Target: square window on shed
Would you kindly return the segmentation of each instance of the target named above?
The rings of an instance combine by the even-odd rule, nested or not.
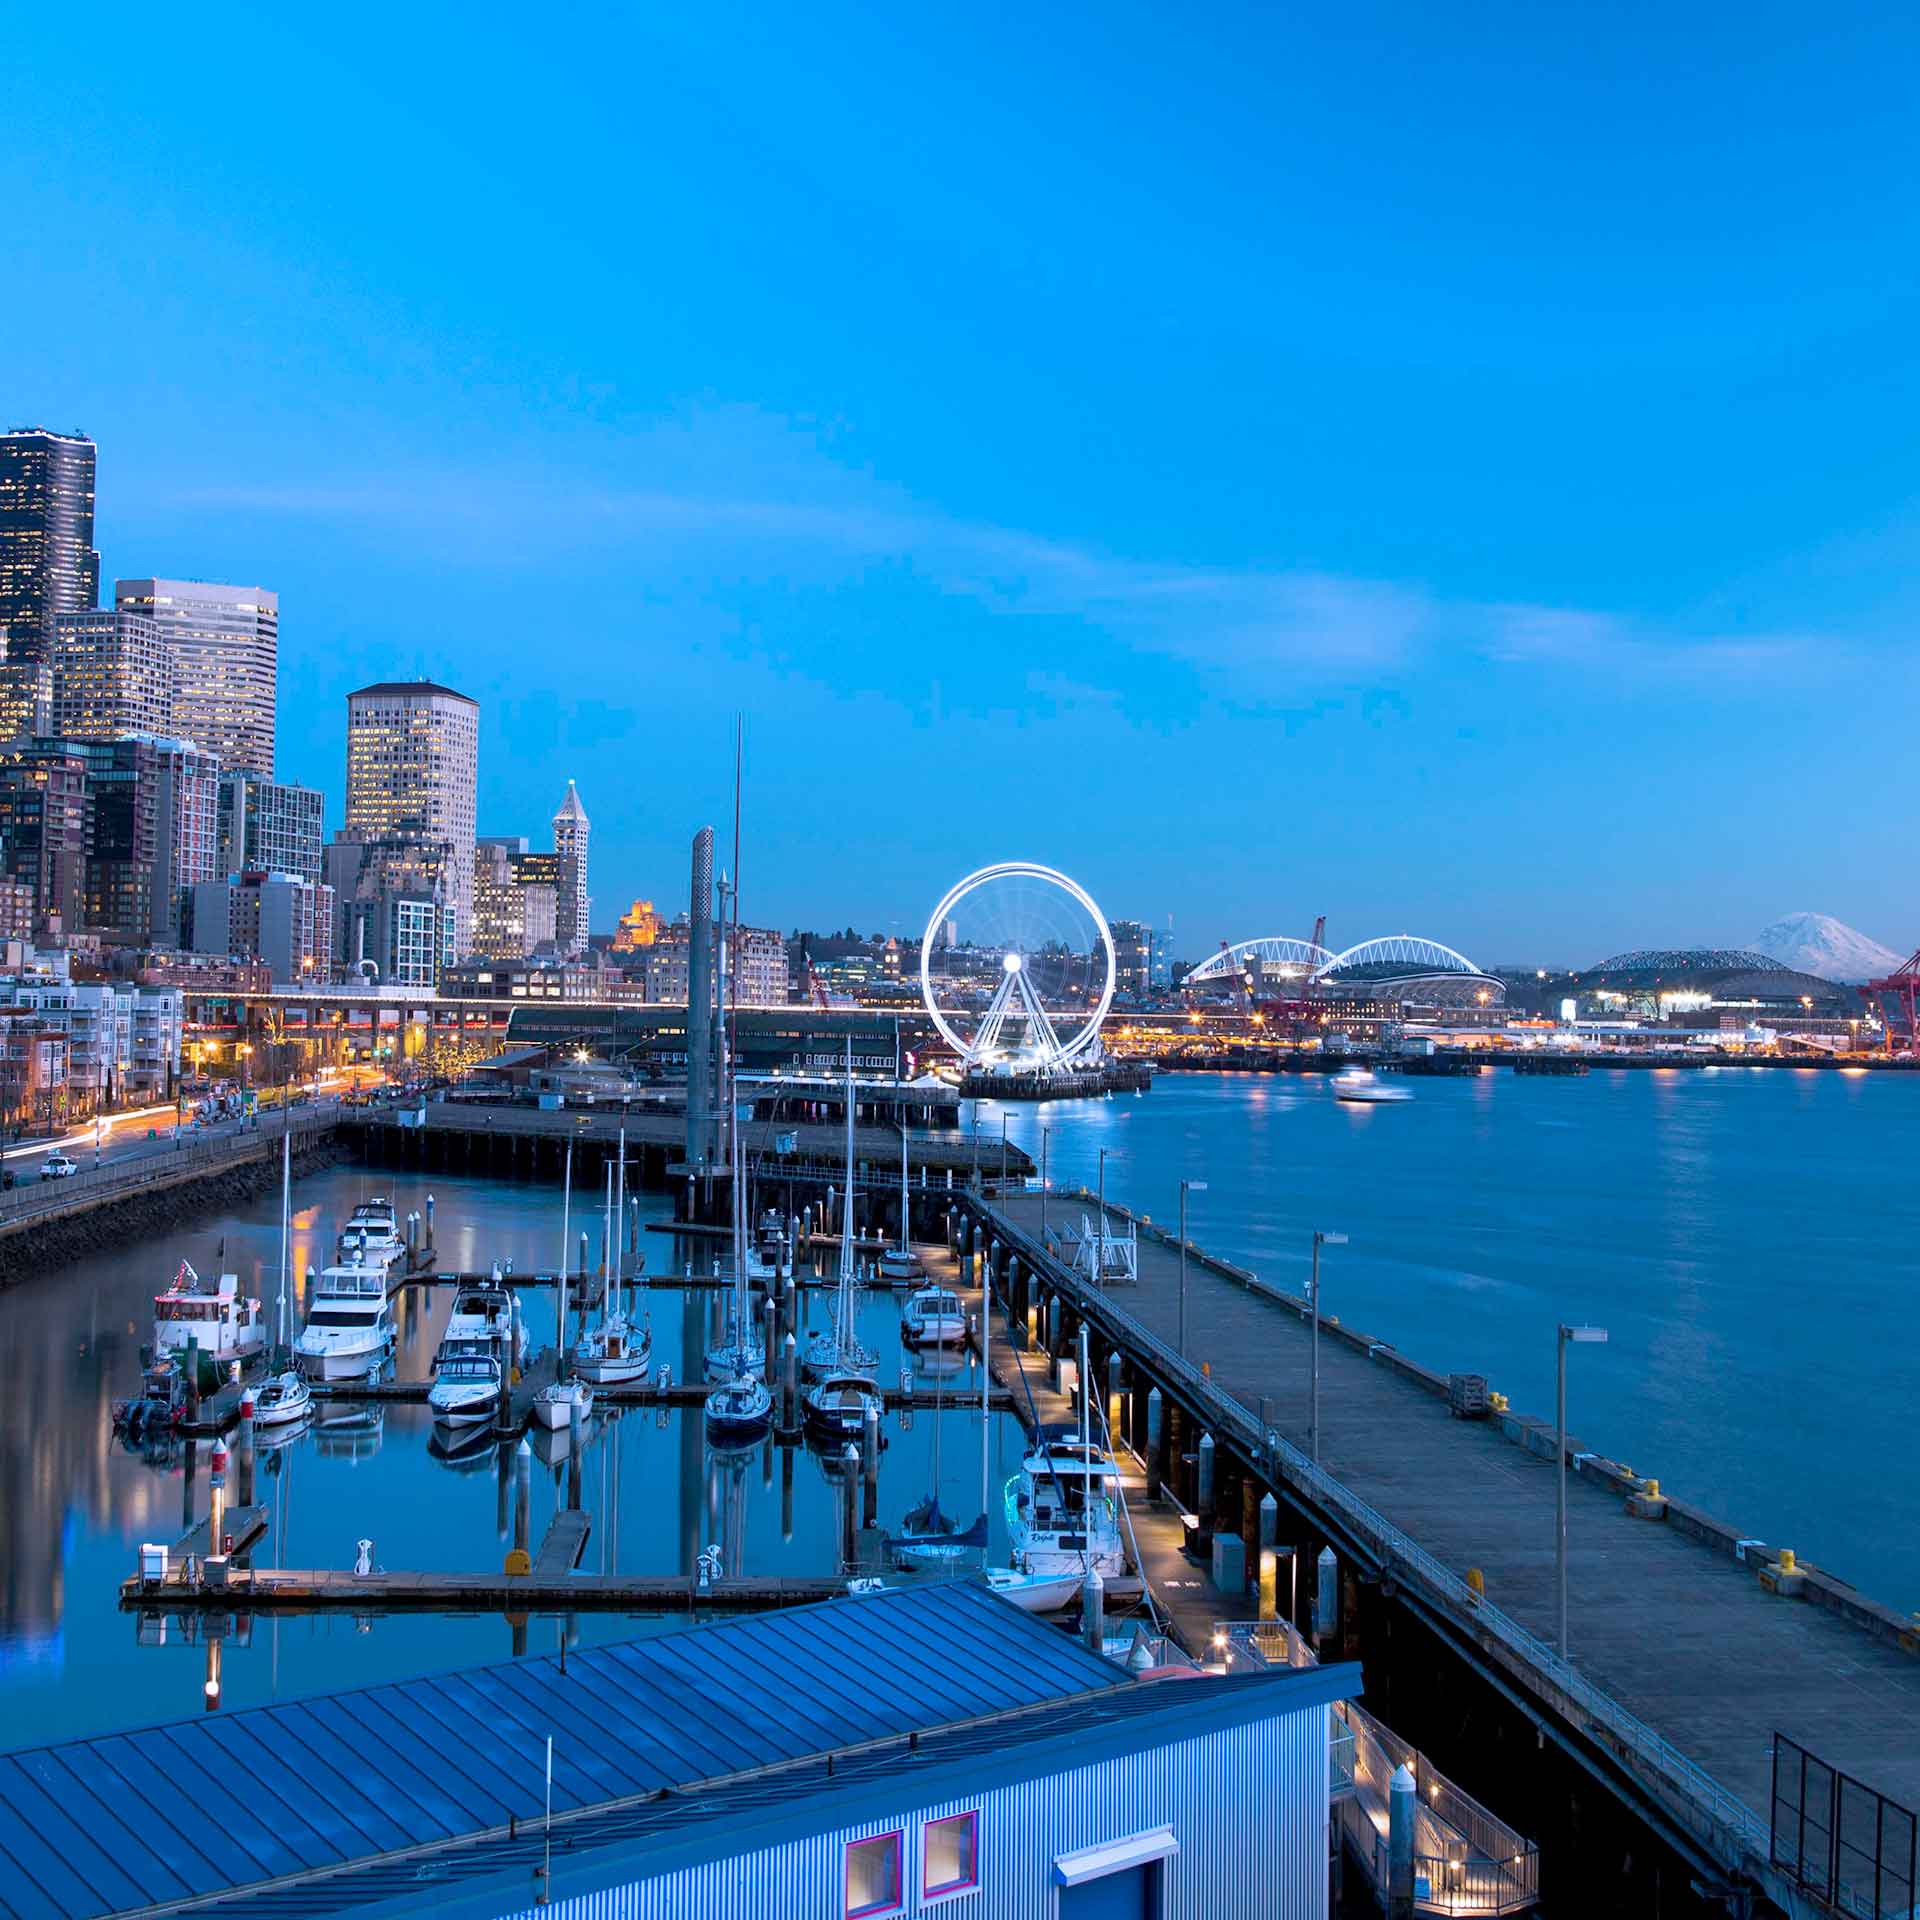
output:
[[[978,1812],[969,1812],[928,1822],[923,1831],[923,1898],[953,1893],[978,1887]]]
[[[902,1833],[897,1830],[848,1844],[845,1851],[845,1920],[896,1912],[903,1904]]]

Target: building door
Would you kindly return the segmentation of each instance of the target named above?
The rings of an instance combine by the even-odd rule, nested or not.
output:
[[[1161,1905],[1159,1895],[1160,1862],[1155,1861],[1121,1869],[1059,1890],[1059,1920],[1159,1920]]]

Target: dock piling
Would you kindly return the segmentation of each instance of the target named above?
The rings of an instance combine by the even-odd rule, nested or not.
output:
[[[1215,1520],[1215,1499],[1216,1449],[1212,1434],[1203,1431],[1198,1442],[1196,1467],[1197,1489],[1196,1507],[1202,1533],[1211,1533]]]
[[[1314,1616],[1314,1633],[1316,1644],[1323,1645],[1332,1639],[1336,1630],[1338,1611],[1338,1570],[1336,1557],[1331,1547],[1323,1547],[1316,1561],[1316,1594]]]
[[[797,1341],[794,1333],[789,1331],[782,1342],[781,1365],[781,1423],[783,1430],[790,1432],[798,1425],[798,1372]]]
[[[779,1347],[779,1303],[770,1291],[764,1304],[764,1337],[763,1341],[765,1380],[770,1389],[776,1384]]]
[[[857,1490],[860,1471],[859,1448],[849,1441],[842,1450],[841,1556],[843,1568],[851,1571],[856,1561],[855,1523]]]
[[[1387,1920],[1413,1920],[1415,1908],[1414,1852],[1417,1791],[1415,1777],[1411,1767],[1402,1761],[1391,1777],[1389,1796],[1388,1875]]]
[[[1159,1387],[1152,1387],[1147,1397],[1146,1491],[1149,1501],[1159,1497],[1164,1437],[1164,1403]]]
[[[1104,1581],[1097,1567],[1090,1564],[1081,1589],[1082,1632],[1084,1643],[1094,1653],[1104,1652]]]
[[[870,1402],[864,1413],[862,1444],[863,1474],[863,1527],[871,1529],[877,1525],[877,1506],[879,1431],[879,1414],[876,1406]]]

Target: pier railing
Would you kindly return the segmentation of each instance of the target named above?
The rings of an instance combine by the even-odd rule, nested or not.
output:
[[[135,1159],[107,1163],[58,1180],[25,1182],[0,1195],[0,1232],[145,1189],[169,1185],[198,1174],[214,1172],[278,1151],[283,1134],[290,1134],[298,1152],[335,1127],[335,1114],[325,1110],[264,1121],[260,1127],[215,1140],[184,1141],[172,1149],[158,1148]]]
[[[1041,1271],[1089,1317],[1123,1325],[1128,1342],[1168,1380],[1177,1380],[1195,1412],[1339,1518],[1380,1567],[1416,1589],[1466,1635],[1536,1688],[1545,1683],[1590,1738],[1657,1795],[1664,1811],[1728,1868],[1768,1879],[1769,1832],[1754,1810],[1522,1626],[1468,1586],[1467,1582],[1271,1428],[1264,1428],[1256,1412],[1222,1389],[1131,1315],[1115,1297],[1086,1287],[1023,1228],[996,1212],[989,1214],[993,1233]]]

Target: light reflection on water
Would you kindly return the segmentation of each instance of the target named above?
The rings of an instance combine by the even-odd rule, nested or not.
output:
[[[178,1444],[152,1458],[125,1451],[110,1432],[111,1401],[134,1391],[155,1293],[185,1255],[201,1272],[234,1271],[273,1308],[279,1287],[278,1194],[242,1210],[40,1276],[0,1296],[0,1347],[16,1371],[0,1417],[0,1744],[14,1746],[193,1712],[199,1707],[205,1652],[172,1623],[163,1646],[136,1645],[136,1619],[118,1612],[117,1591],[143,1540],[172,1541],[207,1510],[209,1445]],[[498,1567],[515,1539],[515,1455],[486,1441],[450,1460],[439,1455],[424,1405],[330,1406],[285,1444],[258,1449],[255,1497],[276,1515],[258,1563],[347,1569],[363,1536],[388,1569],[454,1570]],[[812,1577],[837,1570],[839,1494],[815,1454],[766,1446],[741,1455],[709,1455],[698,1416],[627,1409],[596,1415],[581,1451],[582,1504],[594,1521],[581,1566],[595,1572],[691,1572],[703,1546],[719,1543],[728,1570]],[[254,1622],[250,1644],[226,1646],[222,1698],[229,1707],[503,1657],[513,1650],[512,1630],[500,1617],[383,1617],[364,1627],[341,1615]],[[982,1470],[977,1368],[948,1359],[954,1409],[886,1419],[878,1519],[893,1526],[936,1483],[945,1509],[965,1526],[980,1509]],[[523,1272],[554,1263],[561,1238],[558,1188],[435,1177],[439,1266],[479,1271],[505,1260]],[[352,1205],[388,1190],[403,1213],[424,1203],[425,1184],[337,1169],[296,1186],[295,1295],[307,1264],[321,1265]],[[656,1363],[687,1379],[686,1354],[699,1357],[707,1293],[663,1289],[640,1297],[653,1325]],[[566,1496],[568,1437],[535,1432],[528,1445],[528,1531],[533,1549]],[[446,1291],[409,1290],[401,1302],[397,1373],[425,1377],[451,1302]],[[883,1380],[897,1382],[902,1357],[895,1298],[876,1289],[861,1306],[861,1336],[882,1355]],[[1006,1557],[997,1490],[1018,1463],[1019,1429],[1008,1415],[992,1418],[993,1557]],[[673,1629],[675,1622],[581,1613],[573,1618],[581,1644]],[[551,1290],[522,1293],[534,1344],[551,1343],[557,1302]],[[553,1651],[561,1624],[536,1618],[525,1631],[533,1651]],[[642,1231],[649,1269],[669,1265],[673,1240]],[[640,1195],[643,1220],[670,1217],[666,1196]],[[802,1296],[813,1325],[825,1325],[830,1295]]]
[[[1913,1174],[1920,1137],[1920,1081],[1904,1076],[1719,1069],[1526,1078],[1495,1070],[1470,1079],[1411,1079],[1411,1104],[1366,1107],[1336,1103],[1319,1077],[1163,1074],[1147,1096],[1045,1106],[980,1102],[979,1137],[997,1143],[1004,1113],[1010,1137],[1038,1157],[1044,1125],[1052,1179],[1094,1187],[1105,1146],[1107,1195],[1174,1225],[1182,1176],[1209,1182],[1190,1199],[1189,1230],[1197,1244],[1303,1290],[1316,1227],[1352,1236],[1322,1256],[1325,1310],[1440,1370],[1482,1371],[1522,1411],[1552,1416],[1555,1323],[1606,1324],[1611,1344],[1581,1349],[1570,1377],[1570,1423],[1581,1439],[1756,1535],[1794,1548],[1902,1611],[1920,1605],[1920,1532],[1911,1502],[1911,1418],[1920,1401],[1920,1355],[1911,1324],[1920,1210]]]

